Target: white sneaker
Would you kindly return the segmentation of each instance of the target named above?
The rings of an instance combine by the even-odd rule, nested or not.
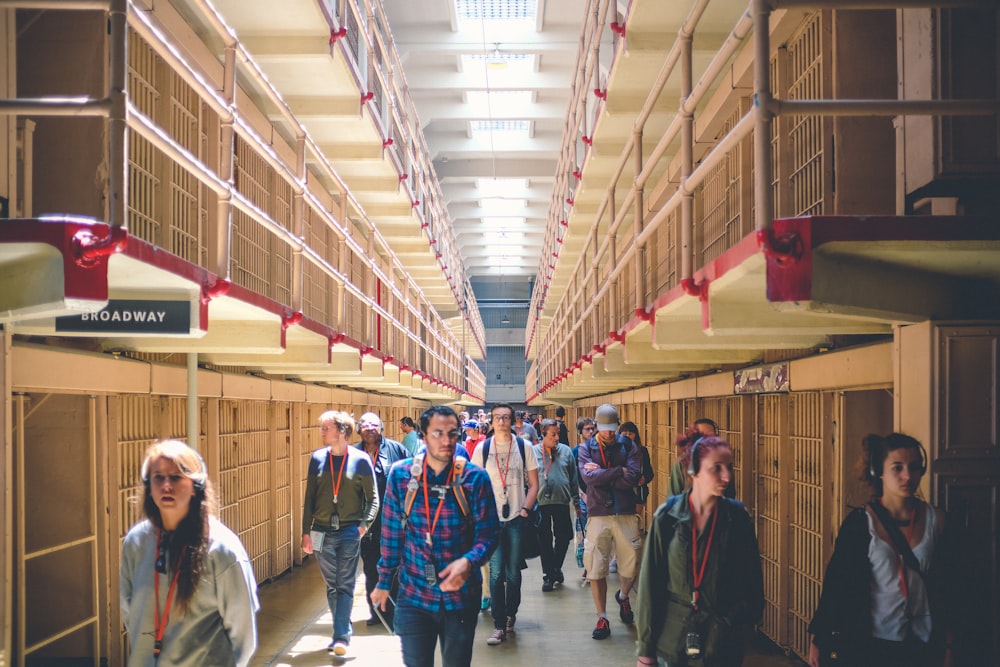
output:
[[[501,643],[505,640],[506,636],[506,632],[503,628],[499,628],[494,630],[494,631],[487,640],[487,645],[497,645]]]

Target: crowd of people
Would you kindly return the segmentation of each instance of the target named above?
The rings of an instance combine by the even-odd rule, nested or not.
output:
[[[527,544],[537,542],[542,571],[541,592],[550,593],[567,582],[562,568],[575,534],[584,583],[590,587],[596,619],[591,638],[603,641],[613,632],[607,610],[611,574],[618,572],[613,597],[621,623],[635,627],[637,666],[740,666],[747,636],[764,609],[762,568],[753,521],[734,495],[732,449],[711,419],[698,419],[677,439],[678,457],[668,481],[669,497],[646,519],[646,509],[655,472],[636,423],[620,423],[616,407],[605,404],[578,420],[572,448],[562,406],[548,420],[500,403],[473,416],[442,405],[427,408],[417,421],[401,419],[402,442],[387,438],[380,415],[327,411],[319,417],[322,446],[309,459],[303,506],[301,549],[317,559],[334,625],[328,652],[342,658],[349,655],[353,627],[351,617],[359,560],[364,572],[370,625],[383,625],[399,637],[406,667],[433,667],[438,644],[444,667],[470,666],[479,613],[489,610],[494,628],[485,643],[494,647],[515,636]],[[953,539],[946,537],[944,514],[916,497],[927,456],[914,438],[893,434],[866,437],[859,475],[872,486],[872,502],[850,513],[841,527],[811,627],[810,665],[950,665],[956,604]],[[201,456],[181,441],[155,442],[142,463],[144,519],[130,529],[122,545],[121,608],[130,643],[130,666],[246,665],[256,649],[257,591],[250,561],[237,536],[218,520],[214,492]]]

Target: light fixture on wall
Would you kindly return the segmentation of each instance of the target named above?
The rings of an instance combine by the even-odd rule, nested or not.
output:
[[[505,325],[510,324],[510,319],[509,317],[505,312],[501,319],[501,324]]]

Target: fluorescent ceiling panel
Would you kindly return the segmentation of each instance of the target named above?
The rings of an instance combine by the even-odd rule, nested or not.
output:
[[[516,230],[526,228],[527,222],[526,217],[508,216],[485,216],[481,219],[484,229],[489,230]]]
[[[495,197],[479,200],[479,206],[485,211],[484,215],[491,216],[514,216],[522,212],[527,205],[527,199],[504,198]]]
[[[535,20],[537,11],[537,0],[456,0],[457,18],[467,20],[500,21],[519,20]]]
[[[484,78],[483,85],[485,86],[486,71],[489,69],[491,77],[498,77],[497,84],[500,79],[510,76],[519,76],[531,74],[536,71],[536,61],[537,57],[535,54],[511,53],[500,50],[500,52],[465,54],[460,56],[462,72],[482,74]]]
[[[477,180],[477,187],[483,198],[511,196],[512,195],[521,195],[528,187],[528,179],[524,178],[495,178],[491,179],[481,178]]]
[[[524,241],[524,234],[520,232],[502,231],[486,231],[483,235],[485,241],[492,246],[503,245],[522,245]]]
[[[490,116],[497,115],[510,115],[519,114],[527,106],[533,103],[533,91],[468,91],[467,96],[467,103],[476,111]]]

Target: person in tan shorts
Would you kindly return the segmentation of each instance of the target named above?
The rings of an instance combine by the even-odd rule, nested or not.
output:
[[[617,557],[620,588],[615,595],[622,621],[627,624],[633,623],[633,614],[629,597],[636,571],[637,556],[642,541],[636,509],[637,499],[633,490],[641,477],[642,458],[640,450],[628,438],[618,435],[619,422],[617,410],[613,406],[605,404],[596,410],[597,435],[585,441],[579,448],[579,472],[587,488],[587,511],[588,517],[584,555],[584,561],[598,618],[591,637],[600,640],[610,637],[610,624],[606,613],[607,583],[606,579],[613,553]]]

